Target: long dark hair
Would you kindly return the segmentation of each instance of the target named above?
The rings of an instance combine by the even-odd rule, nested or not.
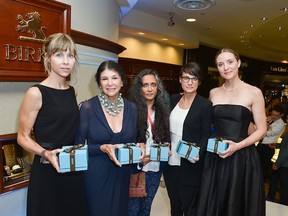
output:
[[[162,81],[159,77],[156,71],[151,69],[144,69],[136,76],[134,80],[130,89],[129,90],[130,100],[136,104],[138,111],[138,142],[142,142],[146,143],[146,135],[148,126],[147,119],[147,115],[148,113],[146,100],[142,94],[142,80],[143,76],[148,75],[152,75],[156,77],[157,83],[157,94],[155,98],[153,107],[155,112],[154,130],[156,134],[153,134],[153,138],[157,143],[169,141],[169,134],[170,136],[169,127],[169,95],[165,90]]]

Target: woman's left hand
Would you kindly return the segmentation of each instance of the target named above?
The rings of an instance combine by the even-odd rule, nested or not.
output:
[[[187,160],[190,161],[192,163],[197,163],[195,162],[199,161],[200,158],[198,153],[197,157],[192,158],[192,160]]]
[[[144,143],[137,143],[137,147],[138,145],[141,149],[141,153],[140,160],[143,165],[145,165],[150,162],[150,156],[148,155],[146,155],[146,144]]]

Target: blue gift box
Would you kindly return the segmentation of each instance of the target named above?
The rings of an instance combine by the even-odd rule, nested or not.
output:
[[[61,173],[77,171],[82,171],[87,170],[88,164],[88,149],[87,145],[81,144],[77,144],[79,145],[69,146],[64,146],[61,148],[65,151],[60,152],[59,157],[60,171]]]
[[[185,158],[189,160],[191,160],[196,157],[199,153],[199,149],[195,143],[185,142],[187,141],[180,140],[178,143],[176,150],[176,151],[180,157]]]
[[[150,160],[153,161],[168,161],[169,151],[169,145],[165,144],[153,144],[155,145],[151,145],[150,152]]]
[[[117,159],[118,160],[120,164],[125,165],[123,164],[128,164],[139,163],[140,161],[141,152],[142,152],[140,147],[137,146],[133,143],[128,143],[126,144],[121,144],[120,143],[121,147],[116,149],[115,152]]]
[[[216,138],[210,138],[208,141],[207,147],[207,151],[214,153],[220,154],[218,153],[221,152],[225,151],[228,147],[228,143],[227,143],[220,141],[224,139]]]

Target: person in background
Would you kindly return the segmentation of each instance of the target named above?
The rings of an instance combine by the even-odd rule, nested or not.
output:
[[[264,104],[264,98],[261,90],[240,80],[238,71],[241,64],[240,56],[232,48],[222,48],[216,55],[215,62],[221,76],[225,80],[222,86],[215,88],[210,91],[210,99],[213,104],[213,116],[214,134],[216,138],[224,138],[223,142],[228,143],[228,149],[218,154],[207,152],[204,164],[203,173],[201,184],[200,195],[197,216],[265,216],[265,200],[264,185],[260,161],[255,145],[265,134],[267,130]],[[255,128],[250,131],[251,122],[254,122]]]
[[[279,97],[275,95],[271,97],[271,99],[265,107],[266,116],[270,116],[272,111],[273,107],[279,104],[280,104],[281,100],[280,102],[280,97]]]
[[[287,121],[288,107],[288,105],[287,96],[282,96],[282,101],[281,99],[280,105],[283,109],[283,113],[282,117],[281,117],[284,122],[286,123]]]
[[[275,152],[275,147],[278,139],[281,136],[285,129],[285,124],[282,119],[281,117],[283,113],[283,108],[279,105],[275,105],[272,109],[271,115],[267,117],[267,131],[265,137],[258,143],[257,148],[261,159],[263,178],[264,176],[264,181],[269,178],[272,165],[272,164],[271,160]]]
[[[30,87],[26,93],[20,110],[18,136],[17,141],[23,148],[30,152],[35,154],[34,160],[32,166],[27,197],[27,216],[45,216],[70,215],[72,216],[87,215],[83,187],[82,172],[72,172],[61,174],[59,166],[57,154],[62,151],[61,147],[75,144],[74,139],[77,127],[79,115],[78,107],[75,95],[75,91],[73,87],[69,85],[67,79],[73,71],[77,58],[76,46],[70,36],[62,33],[56,33],[48,37],[43,46],[43,55],[45,70],[48,74],[47,78],[39,84]],[[30,137],[33,130],[36,139],[34,140]]]
[[[196,210],[202,173],[204,161],[204,156],[206,151],[207,143],[210,134],[210,130],[212,115],[212,103],[196,93],[202,81],[202,71],[198,63],[193,62],[189,62],[181,68],[179,76],[179,81],[183,90],[183,94],[172,95],[170,102],[171,109],[170,118],[171,153],[168,163],[164,171],[164,177],[167,188],[168,195],[170,199],[171,211],[171,216],[196,215]],[[179,157],[176,151],[177,144],[181,140],[188,142],[195,143],[200,149],[199,155],[191,160],[192,161]]]
[[[280,144],[280,148],[279,155],[275,163],[273,163],[272,168],[273,170],[278,171],[279,176],[280,188],[280,204],[287,205],[288,205],[288,186],[287,182],[288,178],[288,133],[286,133],[283,138]]]
[[[76,139],[77,143],[83,143],[87,141],[88,149],[88,169],[84,174],[85,188],[89,211],[89,215],[94,216],[127,216],[128,208],[128,198],[131,169],[132,165],[121,165],[117,159],[114,150],[120,146],[116,144],[136,143],[137,127],[137,108],[132,102],[126,99],[122,98],[120,91],[126,80],[124,72],[121,66],[117,63],[113,61],[103,61],[100,65],[95,76],[97,83],[101,90],[101,93],[82,103],[80,110],[80,121]]]
[[[151,206],[159,185],[163,170],[163,168],[167,162],[150,161],[150,150],[152,145],[161,143],[169,145],[170,138],[169,129],[169,108],[167,105],[167,96],[163,84],[156,71],[151,69],[144,69],[136,76],[130,89],[130,100],[136,104],[138,111],[138,126],[137,139],[138,143],[146,143],[146,156],[142,162],[145,165],[141,168],[146,174],[146,190],[147,196],[142,198],[129,198],[129,209],[128,216],[150,216]]]

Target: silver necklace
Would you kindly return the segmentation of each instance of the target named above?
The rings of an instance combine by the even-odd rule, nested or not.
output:
[[[118,98],[116,102],[112,102],[110,103],[106,98],[103,92],[102,91],[99,95],[99,98],[102,105],[103,105],[106,112],[107,113],[110,115],[115,117],[118,113],[119,114],[122,109],[124,105],[123,98],[121,93],[118,94]]]
[[[222,86],[225,91],[230,92],[234,91],[235,90],[240,87],[243,82],[242,80],[239,84],[232,89],[228,89],[225,87],[225,83],[224,82]]]

